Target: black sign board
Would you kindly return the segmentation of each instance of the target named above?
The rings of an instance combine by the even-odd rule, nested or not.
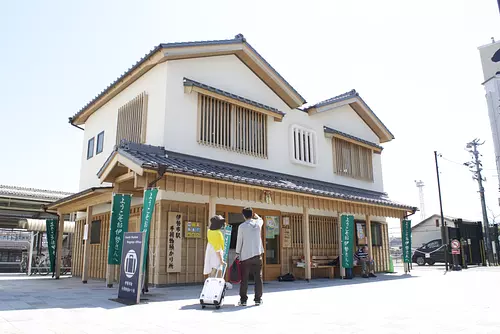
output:
[[[118,294],[118,298],[132,301],[136,303],[140,303],[141,283],[141,277],[142,277],[140,268],[143,266],[144,238],[144,232],[125,232],[124,234],[122,252],[122,256],[120,272],[120,278]]]

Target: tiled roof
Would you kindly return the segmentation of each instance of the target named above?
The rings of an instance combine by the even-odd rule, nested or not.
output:
[[[360,202],[383,205],[401,209],[412,210],[416,208],[391,201],[385,193],[378,192],[310,179],[244,166],[192,156],[174,152],[168,151],[161,147],[123,142],[114,151],[130,159],[142,167],[148,169],[156,169],[160,166],[164,166],[169,172],[222,180],[291,191]],[[113,152],[97,175],[101,175],[115,153]]]
[[[193,86],[205,89],[218,94],[223,95],[227,97],[232,98],[245,103],[264,109],[278,114],[283,116],[285,113],[275,108],[254,101],[222,90],[202,83],[197,82],[188,78],[184,78],[184,86]]]
[[[302,99],[303,103],[306,103],[305,99],[274,69],[246,40],[242,34],[237,34],[233,39],[223,40],[197,41],[168,43],[162,43],[156,46],[146,54],[120,76],[111,83],[75,114],[69,118],[70,123],[87,109],[91,105],[103,96],[113,87],[125,77],[159,50],[180,47],[208,46],[211,45],[224,45],[240,43],[246,43],[247,46],[260,57],[263,62],[272,69],[275,74],[298,96]]]
[[[383,150],[383,147],[377,144],[363,139],[346,133],[340,131],[326,126],[324,126],[324,132],[326,133],[333,134],[337,134],[344,137],[349,138],[373,147],[380,150]]]
[[[394,138],[394,135],[390,131],[380,119],[366,103],[355,89],[350,91],[336,96],[317,103],[306,108],[304,110],[306,113],[310,109],[314,108],[318,108],[327,105],[343,101],[348,100],[352,98],[357,98],[370,112],[373,116],[388,133]]]
[[[359,96],[355,89],[354,89],[350,91],[319,102],[305,109],[316,108],[326,105],[342,101],[355,97]]]
[[[58,200],[65,197],[72,195],[72,193],[57,191],[39,189],[31,188],[20,187],[16,186],[0,185],[0,197],[13,197],[31,200],[36,200],[45,201],[49,202]]]

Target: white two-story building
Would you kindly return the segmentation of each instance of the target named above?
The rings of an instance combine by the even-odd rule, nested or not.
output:
[[[76,238],[82,239],[86,221],[99,242],[89,244],[89,277],[104,278],[106,274],[111,192],[133,193],[129,231],[139,231],[143,189],[151,185],[159,188],[150,238],[149,281],[156,285],[202,282],[207,220],[216,213],[224,215],[233,228],[233,238],[230,249],[234,248],[238,224],[242,222],[241,208],[249,205],[267,221],[262,237],[265,242],[264,278],[269,281],[294,270],[294,259],[304,255],[334,257],[339,255],[339,214],[354,214],[356,219],[356,245],[368,245],[379,272],[389,269],[389,250],[386,217],[403,218],[417,209],[391,201],[384,192],[382,176],[382,144],[395,138],[355,90],[304,108],[306,101],[240,34],[230,40],[160,44],[69,119],[71,123],[84,129],[80,185],[80,193],[57,202],[51,207],[62,213],[81,212],[76,227]],[[172,212],[182,214],[183,230],[191,223],[200,223],[202,233],[195,237],[183,232],[180,251],[173,256],[168,250],[167,225]],[[73,274],[82,275],[83,245],[75,242]]]

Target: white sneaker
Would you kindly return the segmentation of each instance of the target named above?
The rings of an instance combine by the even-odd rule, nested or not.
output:
[[[230,290],[231,288],[232,290],[233,286],[231,283],[227,282],[226,283],[226,289]]]

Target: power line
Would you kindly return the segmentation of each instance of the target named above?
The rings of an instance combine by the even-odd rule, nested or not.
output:
[[[466,168],[467,166],[462,163],[457,162],[446,158],[441,155],[441,158],[444,160],[454,164],[460,165],[462,167]],[[496,173],[497,169],[492,169],[484,168],[481,170],[488,171],[495,171]]]

